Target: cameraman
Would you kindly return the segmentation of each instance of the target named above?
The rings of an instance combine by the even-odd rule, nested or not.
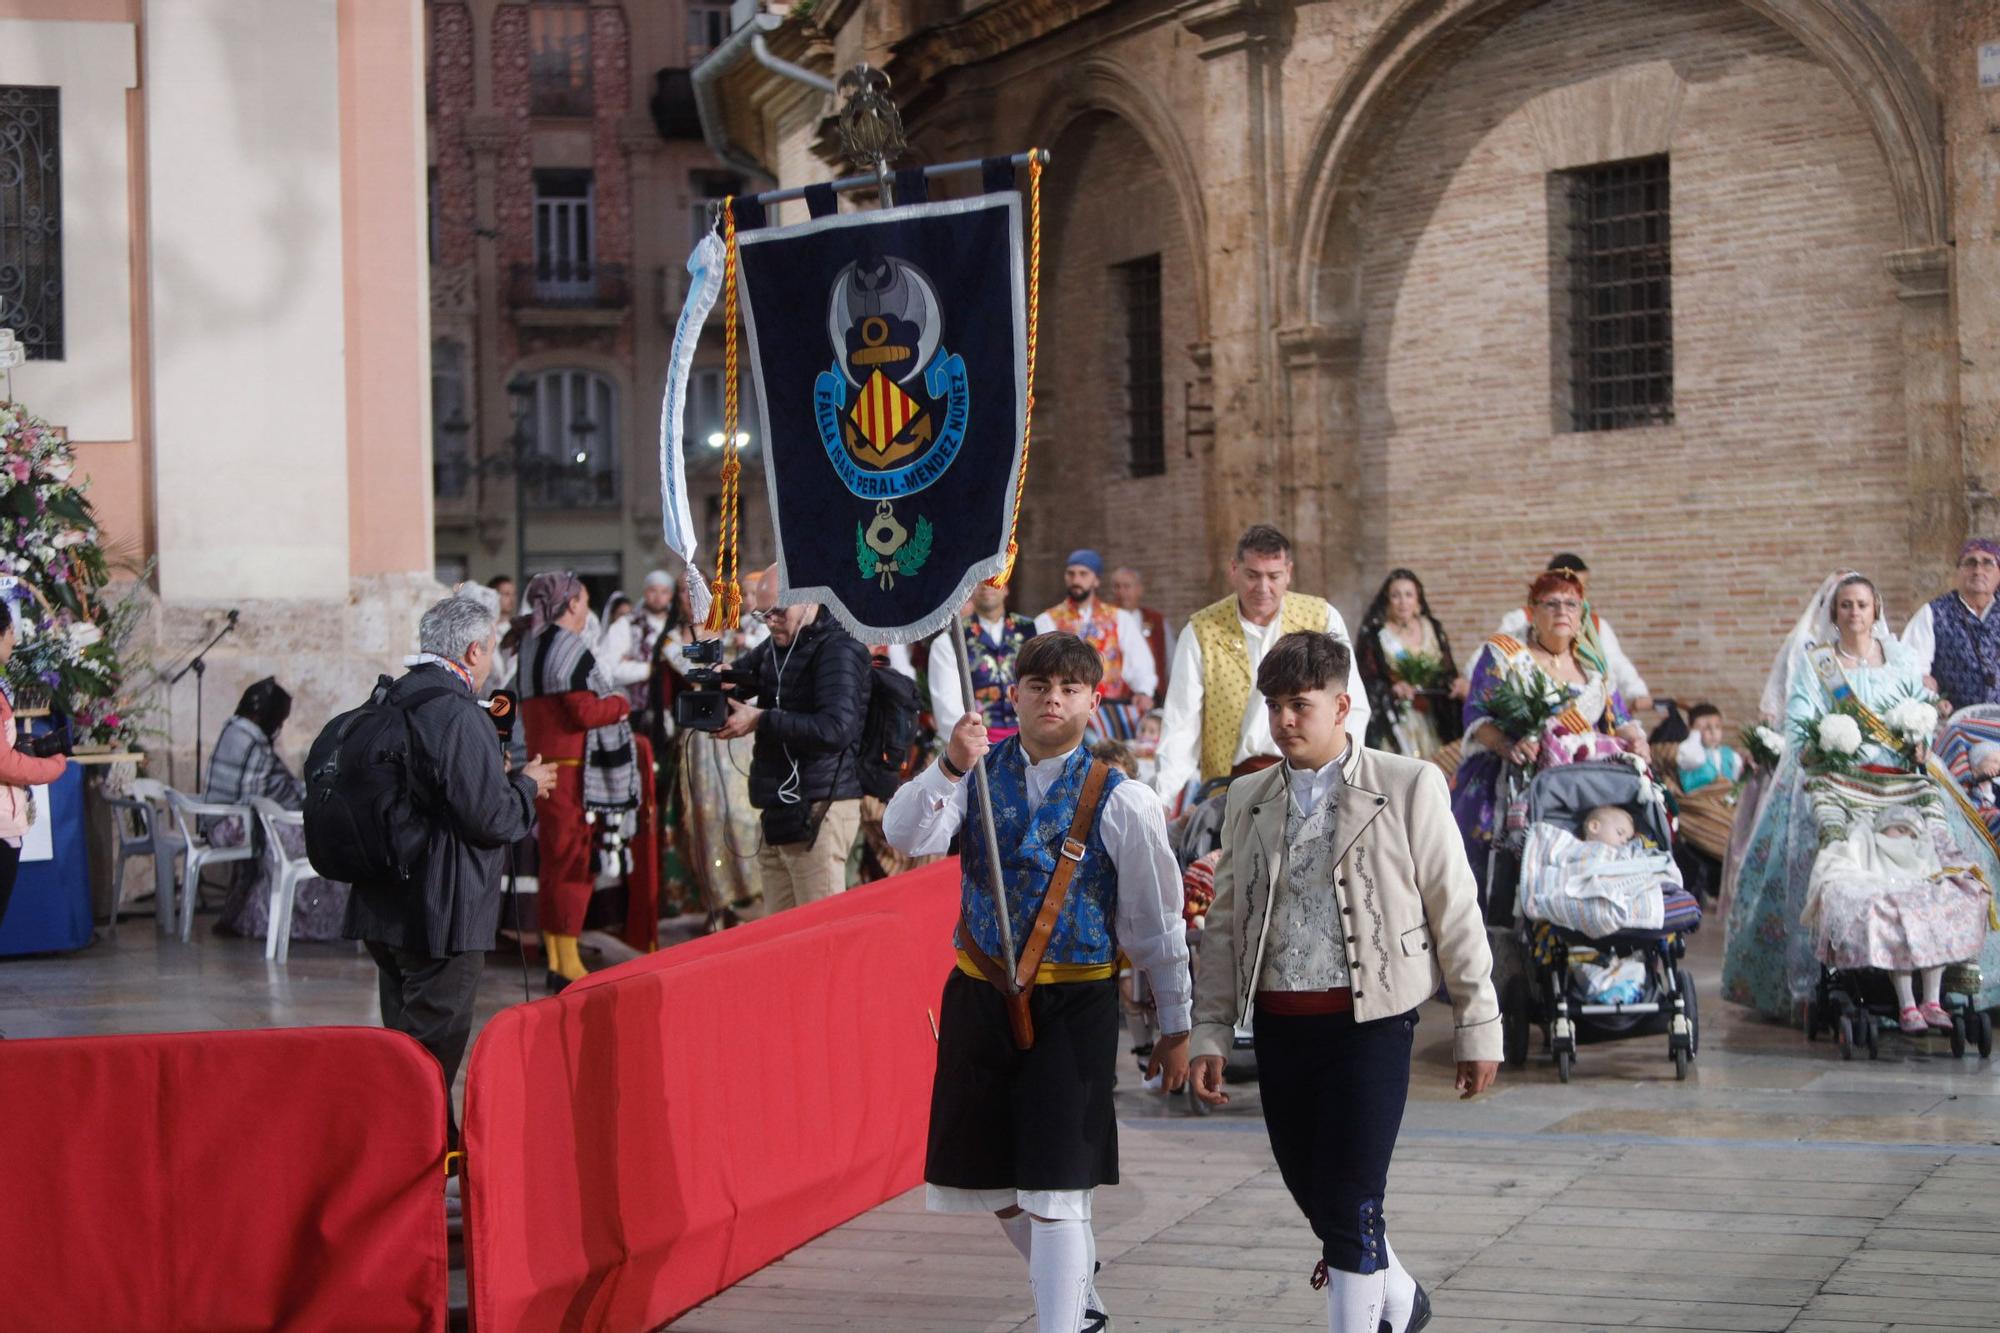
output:
[[[759,609],[770,636],[737,661],[736,670],[756,677],[757,705],[730,698],[728,720],[715,735],[722,740],[755,736],[749,780],[751,803],[762,811],[763,846],[757,858],[767,916],[844,890],[848,855],[859,827],[861,787],[859,752],[870,688],[868,651],[816,603]],[[760,601],[775,594],[776,580],[767,572],[758,593]]]
[[[13,696],[4,671],[12,656],[17,638],[11,608],[4,597],[0,597],[0,922],[3,922],[18,872],[23,840],[35,817],[29,787],[51,783],[61,777],[68,761],[59,753],[41,756],[48,745],[31,743],[26,750],[16,750],[16,726],[12,709]]]
[[[354,882],[342,934],[365,943],[378,968],[383,1026],[411,1035],[440,1061],[448,1098],[470,1035],[478,980],[485,953],[494,946],[501,907],[501,879],[507,847],[534,829],[536,797],[554,788],[555,768],[538,757],[511,775],[507,773],[497,730],[476,701],[494,663],[497,633],[495,613],[477,601],[450,596],[427,609],[419,624],[420,652],[409,671],[387,688],[386,703],[399,707],[419,692],[445,690],[406,712],[414,750],[424,761],[432,823],[422,873],[409,884]]]

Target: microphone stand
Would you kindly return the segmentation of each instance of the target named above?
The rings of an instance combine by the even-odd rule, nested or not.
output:
[[[197,708],[195,746],[195,780],[198,785],[202,782],[205,668],[205,656],[235,629],[240,612],[231,611],[225,623],[185,666],[181,667],[167,682],[169,689],[192,671],[197,679]]]

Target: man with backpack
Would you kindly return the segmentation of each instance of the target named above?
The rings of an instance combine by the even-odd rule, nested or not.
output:
[[[767,915],[842,892],[848,857],[860,825],[865,762],[862,748],[872,689],[869,651],[817,604],[806,603],[758,610],[771,636],[737,660],[736,670],[757,677],[756,704],[730,698],[730,715],[717,738],[755,736],[749,780],[751,803],[761,811],[762,847],[756,856]]]
[[[536,797],[555,786],[555,768],[537,756],[517,772],[508,774],[499,732],[477,701],[496,654],[496,619],[488,608],[468,598],[449,597],[427,609],[419,624],[419,651],[400,680],[382,679],[367,704],[328,723],[307,759],[306,834],[314,865],[353,883],[342,936],[364,942],[378,969],[383,1026],[410,1034],[439,1060],[447,1089],[453,1084],[470,1035],[479,973],[499,925],[507,848],[534,830]]]

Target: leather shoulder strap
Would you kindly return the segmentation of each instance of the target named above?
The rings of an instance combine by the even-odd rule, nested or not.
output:
[[[1075,812],[1056,867],[1051,876],[1041,907],[1017,965],[1015,974],[1017,983],[1023,989],[1032,987],[1064,903],[1073,874],[1085,855],[1086,845],[1110,771],[1109,766],[1102,760],[1093,759],[1087,772]]]

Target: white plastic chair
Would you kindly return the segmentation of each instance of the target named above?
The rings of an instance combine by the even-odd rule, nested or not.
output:
[[[106,797],[106,803],[119,813],[113,817],[117,844],[113,878],[115,899],[108,929],[109,938],[116,939],[124,895],[124,868],[127,860],[135,856],[151,858],[154,868],[156,925],[162,933],[173,933],[176,884],[176,861],[185,849],[166,808],[165,784],[153,779],[135,778],[129,783],[126,795]]]
[[[169,787],[166,796],[185,848],[185,869],[179,896],[179,938],[184,943],[191,940],[192,924],[199,901],[203,870],[211,865],[252,860],[255,856],[254,814],[248,805],[198,801]],[[215,846],[202,831],[201,820],[231,818],[240,820],[244,836],[240,847]]]
[[[265,957],[282,963],[287,960],[297,887],[300,880],[321,877],[303,853],[295,857],[287,849],[281,835],[282,828],[303,828],[303,812],[288,811],[269,798],[257,796],[251,802],[263,827],[272,882]]]

